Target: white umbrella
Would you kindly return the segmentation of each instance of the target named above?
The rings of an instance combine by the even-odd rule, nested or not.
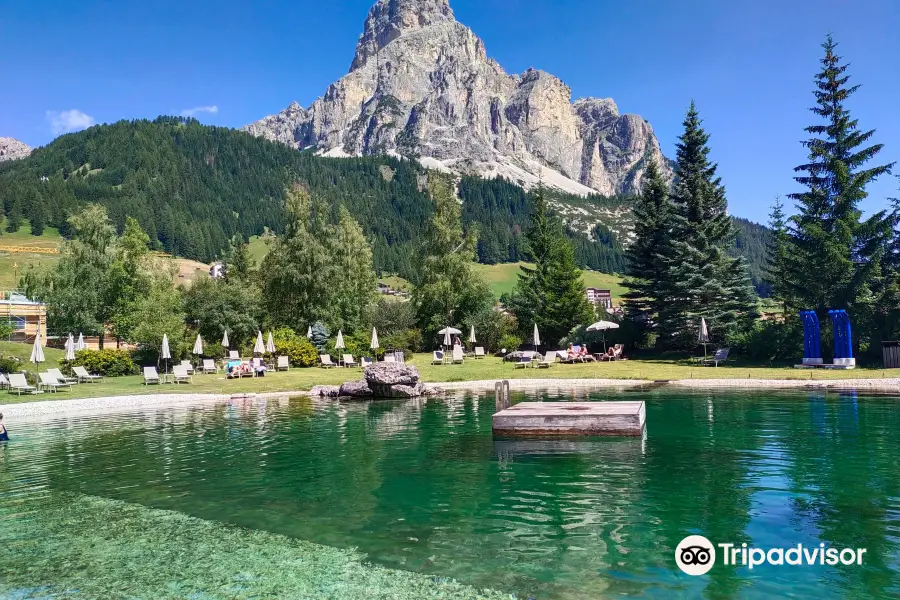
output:
[[[70,333],[65,343],[65,347],[66,351],[65,356],[65,360],[70,361],[75,360],[75,341],[73,335]]]
[[[378,336],[376,328],[373,327],[372,336],[370,347],[371,349],[376,350],[379,348],[379,343]]]
[[[85,341],[84,342],[84,337],[82,333],[80,333],[78,339],[76,343],[75,350],[83,350],[87,349],[87,345]]]
[[[160,357],[166,361],[166,373],[168,373],[168,360],[171,359],[171,356],[167,334],[164,334],[162,341],[162,344]]]
[[[343,336],[341,330],[339,330],[337,337],[337,339],[335,345],[335,349],[344,349],[345,347]]]
[[[533,337],[533,344],[535,348],[537,351],[537,347],[541,345],[538,328],[536,324],[536,322],[534,326]]]
[[[227,331],[227,329],[224,333],[222,341],[222,346],[226,348],[226,350],[229,346],[229,341]]]
[[[306,337],[309,339],[312,337],[312,330],[310,325],[308,328],[308,329]]]
[[[45,359],[43,349],[40,338],[40,333],[38,332],[35,339],[31,354],[30,361],[36,365],[39,363],[45,362]]]
[[[476,340],[474,325],[471,326],[469,340],[467,340],[471,343],[477,343],[477,338]]]
[[[607,321],[599,321],[587,327],[587,331],[592,332],[598,331],[603,332],[603,337],[604,353],[606,351],[605,331],[612,329],[617,329],[620,327],[618,323]]]
[[[274,354],[276,351],[272,332],[270,331],[268,335],[267,341],[265,349],[267,353]]]
[[[452,345],[451,332],[457,332],[459,331],[448,327],[438,333],[444,335],[443,344],[445,347],[449,347]]]
[[[192,351],[193,354],[198,356],[203,354],[203,346],[202,339],[199,333],[194,344]]]
[[[253,349],[253,354],[263,354],[265,351],[265,346],[263,341],[263,337],[261,331],[259,331]]]
[[[462,332],[458,329],[452,327],[448,327],[439,331],[438,332],[439,335],[445,335],[448,333],[451,335],[460,335]]]
[[[704,358],[706,358],[707,352],[707,345],[709,342],[709,334],[707,324],[705,318],[701,318],[700,331],[699,330],[698,342],[702,344],[704,348]]]

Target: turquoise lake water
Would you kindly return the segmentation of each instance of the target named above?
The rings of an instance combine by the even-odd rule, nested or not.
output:
[[[539,598],[895,598],[900,597],[900,398],[772,391],[693,393],[662,390],[650,392],[566,391],[514,394],[513,401],[626,399],[647,401],[647,432],[643,438],[551,440],[499,440],[491,435],[494,398],[466,393],[439,400],[344,403],[297,398],[202,405],[8,424],[13,441],[0,447],[0,598],[280,598],[474,597],[478,588],[487,597]],[[763,566],[752,569],[717,564],[707,576],[691,577],[676,569],[674,547],[688,534],[702,534],[711,540],[767,548],[798,545],[867,548],[863,566]]]

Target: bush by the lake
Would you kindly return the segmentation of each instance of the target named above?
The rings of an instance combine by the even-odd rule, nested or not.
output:
[[[294,367],[308,367],[315,366],[318,362],[318,351],[306,337],[299,335],[290,328],[282,328],[273,332],[273,339],[276,349],[276,355],[283,356],[288,356],[290,365]]]
[[[109,377],[113,377],[137,374],[139,370],[129,352],[114,349],[92,350],[80,350],[75,353],[75,360],[60,363],[66,371],[71,373],[71,368],[75,366],[83,366],[89,373],[98,374]]]

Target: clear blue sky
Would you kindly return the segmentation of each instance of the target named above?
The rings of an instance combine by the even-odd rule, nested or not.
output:
[[[556,74],[571,86],[574,96],[614,97],[622,112],[638,113],[652,123],[667,155],[672,156],[686,105],[695,98],[711,137],[712,153],[728,190],[732,213],[763,222],[773,197],[796,190],[791,169],[804,159],[802,128],[811,123],[812,84],[825,34],[831,30],[850,65],[854,82],[864,85],[849,104],[864,128],[877,128],[876,141],[886,144],[882,161],[900,161],[900,0],[688,0],[682,1],[532,0],[450,0],[458,18],[484,40],[489,54],[512,74],[533,66]],[[204,0],[137,2],[86,0],[80,2],[0,0],[0,136],[12,136],[34,146],[48,143],[57,132],[94,122],[172,114],[199,107],[218,108],[194,113],[202,122],[237,127],[282,109],[293,99],[307,106],[348,69],[371,0],[300,1],[296,0]],[[897,195],[898,181],[892,176],[870,188],[867,211],[885,206],[887,197]]]

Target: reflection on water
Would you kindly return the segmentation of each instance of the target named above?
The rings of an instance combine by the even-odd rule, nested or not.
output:
[[[650,390],[627,396],[648,401],[645,438],[552,440],[494,439],[490,431],[495,395],[462,394],[441,400],[346,403],[299,398],[207,405],[13,424],[16,442],[0,450],[0,508],[23,502],[37,507],[46,493],[73,493],[110,498],[342,548],[355,547],[378,563],[539,598],[594,598],[604,596],[746,598],[793,596],[883,598],[900,596],[900,472],[897,468],[900,428],[897,398],[778,393],[692,393]],[[694,532],[716,541],[770,547],[825,544],[869,549],[864,567],[761,567],[750,571],[718,565],[708,576],[692,578],[677,572],[672,556],[680,539]],[[544,399],[612,400],[617,393],[564,389],[514,396],[513,401]]]

